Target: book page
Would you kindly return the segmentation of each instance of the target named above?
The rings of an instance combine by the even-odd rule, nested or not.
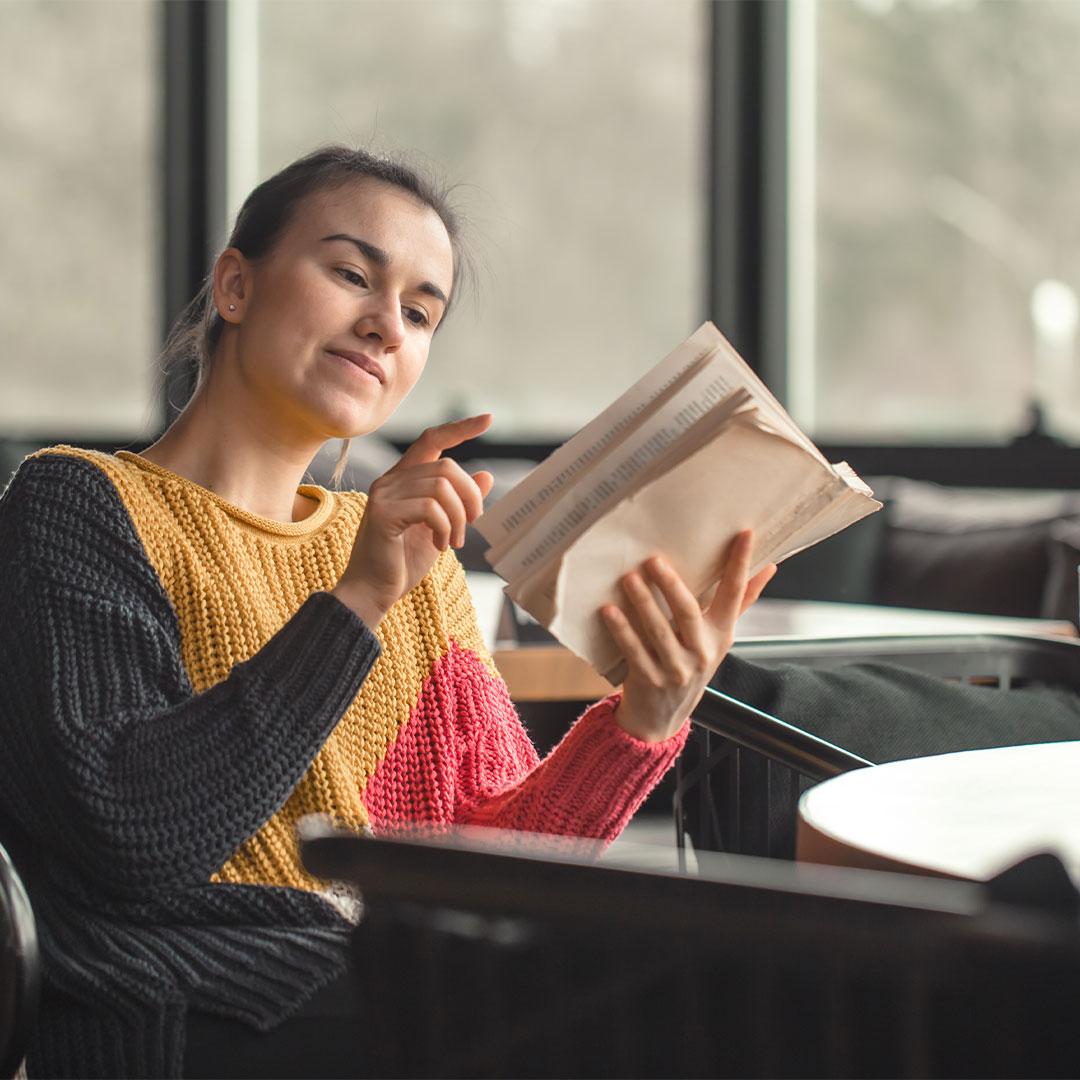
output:
[[[620,444],[617,453],[608,454],[550,503],[532,529],[525,528],[509,538],[509,543],[490,549],[484,556],[500,575],[511,581],[551,560],[619,500],[629,497],[635,490],[710,439],[741,409],[747,407],[747,393],[741,389],[722,397],[728,384],[706,368],[673,399],[669,408],[651,417]]]
[[[758,409],[764,424],[782,436],[796,443],[822,463],[826,460],[819,450],[798,426],[768,388],[712,323],[706,323],[716,337],[717,351],[711,358],[711,362],[726,373],[730,380],[746,388]]]
[[[512,531],[522,528],[551,500],[607,450],[625,431],[634,427],[641,418],[657,411],[663,404],[716,348],[715,338],[703,327],[674,350],[588,424],[542,462],[519,484],[474,523],[482,535],[495,547]]]
[[[556,566],[508,588],[508,593],[567,645],[615,683],[621,678],[621,657],[598,612],[605,603],[626,603],[618,584],[622,575],[659,551],[664,554],[697,596],[704,596],[716,585],[722,556],[735,533],[746,527],[755,529],[754,569],[792,554],[791,538],[807,522],[816,519],[842,495],[850,500],[843,515],[831,519],[832,532],[879,508],[880,503],[849,488],[832,468],[770,429],[754,411],[739,412],[718,437],[614,507],[567,547]]]
[[[485,558],[508,583],[507,593],[562,641],[614,682],[621,678],[622,660],[598,613],[605,602],[623,603],[618,579],[656,552],[664,554],[701,601],[714,593],[722,555],[736,531],[752,527],[755,537],[754,568],[779,561],[880,508],[869,489],[846,465],[832,466],[713,325],[708,322],[539,466],[475,523],[491,545]]]
[[[688,390],[690,383],[699,388],[698,405],[708,407],[706,388],[720,388],[725,395],[743,387],[760,410],[763,422],[824,463],[822,454],[797,426],[769,390],[712,323],[705,323],[619,398],[533,470],[521,483],[484,513],[474,524],[492,547],[490,562],[497,563],[515,540],[514,534],[530,527],[548,512],[549,505],[639,428],[661,417],[679,420],[674,414],[693,403],[693,392]]]

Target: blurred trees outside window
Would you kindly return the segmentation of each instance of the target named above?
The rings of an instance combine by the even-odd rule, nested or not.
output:
[[[794,412],[819,440],[853,443],[1004,443],[1031,425],[1031,404],[1039,404],[1047,430],[1072,442],[1080,439],[1080,354],[1076,347],[1080,259],[1080,4],[1075,0],[830,0],[790,6],[790,311],[789,382]]]
[[[161,164],[158,135],[159,69],[158,5],[120,0],[22,0],[0,3],[0,235],[4,236],[0,269],[0,333],[4,351],[0,375],[0,434],[6,437],[45,435],[61,438],[136,438],[157,429],[162,412],[155,389],[154,357],[160,342],[159,193]]]

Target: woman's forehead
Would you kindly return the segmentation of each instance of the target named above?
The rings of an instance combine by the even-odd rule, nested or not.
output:
[[[407,191],[380,181],[361,180],[315,194],[305,202],[297,222],[308,235],[365,234],[364,238],[390,250],[400,247],[420,252],[425,251],[435,257],[445,254],[448,259],[452,256],[452,248],[446,228],[437,212]]]
[[[453,248],[446,227],[435,210],[408,192],[384,182],[364,179],[312,194],[298,207],[283,239],[295,253],[331,247],[330,237],[346,238],[338,241],[348,248],[351,240],[353,250],[363,250],[363,245],[379,250],[379,266],[390,268],[427,285],[434,285],[440,295],[449,296],[454,282],[454,261]]]

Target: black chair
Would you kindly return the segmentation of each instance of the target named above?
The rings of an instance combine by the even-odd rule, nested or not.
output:
[[[873,763],[710,687],[693,717],[693,733],[686,752],[676,763],[674,809],[677,847],[683,854],[687,835],[698,851],[717,851],[793,859],[798,796],[816,781]],[[739,643],[734,651],[742,657],[764,667],[793,663],[821,669],[861,662],[890,663],[946,679],[996,687],[1004,691],[1035,683],[1080,690],[1080,642],[1065,638],[982,634],[829,639],[825,640],[783,639]]]
[[[1076,896],[1048,895],[1046,904],[1009,874],[1006,887],[822,867],[735,856],[714,857],[712,868],[696,878],[576,861],[523,847],[507,850],[454,839],[437,843],[360,837],[321,828],[302,841],[303,862],[312,873],[360,887],[365,913],[353,937],[354,977],[372,1047],[357,1063],[356,1076],[682,1077],[687,1076],[1073,1076],[1080,1072],[1080,1027],[1074,1020],[1080,993],[1080,940]]]
[[[40,987],[41,969],[34,915],[21,880],[4,848],[0,847],[0,998],[0,1077],[12,1077],[19,1071],[25,1055],[31,1030],[36,1020]]]

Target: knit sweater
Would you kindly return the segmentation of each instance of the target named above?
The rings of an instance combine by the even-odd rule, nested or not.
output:
[[[177,1075],[183,1056],[183,1018],[189,1007],[239,1018],[262,1030],[273,1026],[344,969],[346,923],[299,864],[294,824],[306,813],[322,813],[345,825],[383,830],[421,823],[442,829],[461,822],[611,840],[676,757],[687,730],[661,744],[646,744],[626,734],[613,720],[615,697],[591,706],[541,764],[478,633],[460,565],[450,552],[387,615],[374,633],[330,593],[347,563],[365,504],[363,495],[301,487],[317,507],[300,523],[273,522],[232,506],[208,490],[132,454],[108,456],[60,446],[25,461],[0,501],[0,715],[5,751],[0,760],[0,834],[28,879],[43,945],[46,994],[29,1064],[36,1074]]]

